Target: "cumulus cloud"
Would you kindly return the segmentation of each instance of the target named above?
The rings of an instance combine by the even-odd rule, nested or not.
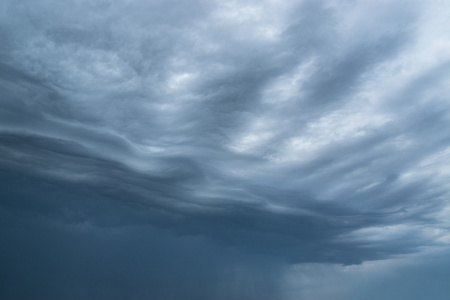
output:
[[[448,5],[439,2],[399,1],[243,1],[208,2],[202,1],[65,1],[42,0],[26,3],[3,1],[0,12],[0,120],[1,208],[6,228],[1,234],[8,244],[1,261],[9,261],[1,275],[9,284],[1,289],[8,297],[32,297],[18,292],[17,286],[30,284],[23,274],[32,269],[31,279],[50,268],[49,275],[29,289],[45,298],[73,297],[111,299],[111,288],[120,300],[134,291],[135,298],[158,297],[162,299],[185,296],[190,299],[271,299],[285,297],[282,280],[303,264],[348,265],[390,260],[407,254],[411,258],[427,249],[445,249],[448,245],[448,181],[450,157],[448,68],[450,60],[448,37]],[[39,253],[31,255],[31,250],[14,251],[20,244],[23,250],[36,248]],[[56,280],[61,288],[54,291],[49,283]],[[100,265],[92,269],[92,261],[100,257]],[[181,281],[176,293],[170,287]],[[117,277],[102,277],[112,271]],[[78,246],[85,243],[94,243],[93,247]],[[82,261],[78,268],[73,259]],[[96,287],[88,282],[102,282]]]

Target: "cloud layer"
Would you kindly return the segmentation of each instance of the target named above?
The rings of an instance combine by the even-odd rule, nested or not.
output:
[[[282,276],[294,264],[312,263],[349,265],[391,259],[404,255],[416,255],[425,249],[445,249],[450,241],[448,217],[450,138],[449,66],[448,5],[439,2],[423,3],[416,1],[270,1],[70,1],[60,2],[40,0],[21,4],[5,0],[0,6],[0,92],[1,212],[5,217],[2,238],[10,242],[1,259],[24,259],[20,266],[9,260],[7,271],[1,275],[10,287],[2,286],[5,295],[29,298],[13,284],[29,284],[23,273],[34,268],[30,276],[38,277],[49,248],[55,250],[48,279],[29,289],[47,299],[60,297],[112,299],[107,291],[116,286],[115,297],[122,300],[134,290],[136,299],[149,297],[203,299],[273,299],[281,296]],[[92,273],[92,261],[111,249],[112,257],[136,256],[139,262],[119,257],[117,266],[111,267],[114,258],[104,257]],[[59,278],[61,289],[53,291],[47,283],[56,280],[61,272],[69,274],[67,280]],[[40,249],[43,253],[30,256],[29,251],[15,252],[18,246]],[[114,279],[99,280],[112,269],[119,275]],[[72,259],[82,260],[78,273],[69,271],[77,268]],[[89,287],[89,281],[104,282],[105,286]],[[182,282],[176,293],[169,288],[177,282]],[[77,245],[99,241],[91,248]],[[208,290],[200,281],[210,281]],[[156,282],[145,289],[145,282]]]

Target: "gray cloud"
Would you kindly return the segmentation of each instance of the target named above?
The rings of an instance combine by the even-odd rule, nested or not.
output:
[[[448,165],[450,148],[448,90],[448,46],[445,42],[445,9],[436,4],[347,1],[226,2],[136,1],[53,2],[41,1],[20,5],[7,0],[1,6],[0,36],[4,42],[0,47],[0,119],[1,213],[5,216],[2,237],[8,243],[0,261],[7,263],[2,274],[2,294],[10,298],[62,298],[123,299],[132,294],[134,298],[241,299],[287,298],[284,279],[299,264],[311,263],[351,265],[413,256],[427,248],[444,249],[448,246]]]

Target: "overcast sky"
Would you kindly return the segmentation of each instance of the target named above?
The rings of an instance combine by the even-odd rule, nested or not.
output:
[[[0,10],[0,299],[78,299],[307,300],[450,299],[450,60],[450,5],[447,1],[269,0],[260,1],[104,0],[30,1],[2,0]]]

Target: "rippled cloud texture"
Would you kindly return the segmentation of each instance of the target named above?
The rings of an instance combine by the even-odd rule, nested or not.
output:
[[[450,256],[450,202],[450,5],[444,1],[289,1],[124,1],[55,1],[51,0],[21,1],[3,0],[0,5],[0,149],[1,202],[0,298],[10,299],[446,299],[450,296]]]

